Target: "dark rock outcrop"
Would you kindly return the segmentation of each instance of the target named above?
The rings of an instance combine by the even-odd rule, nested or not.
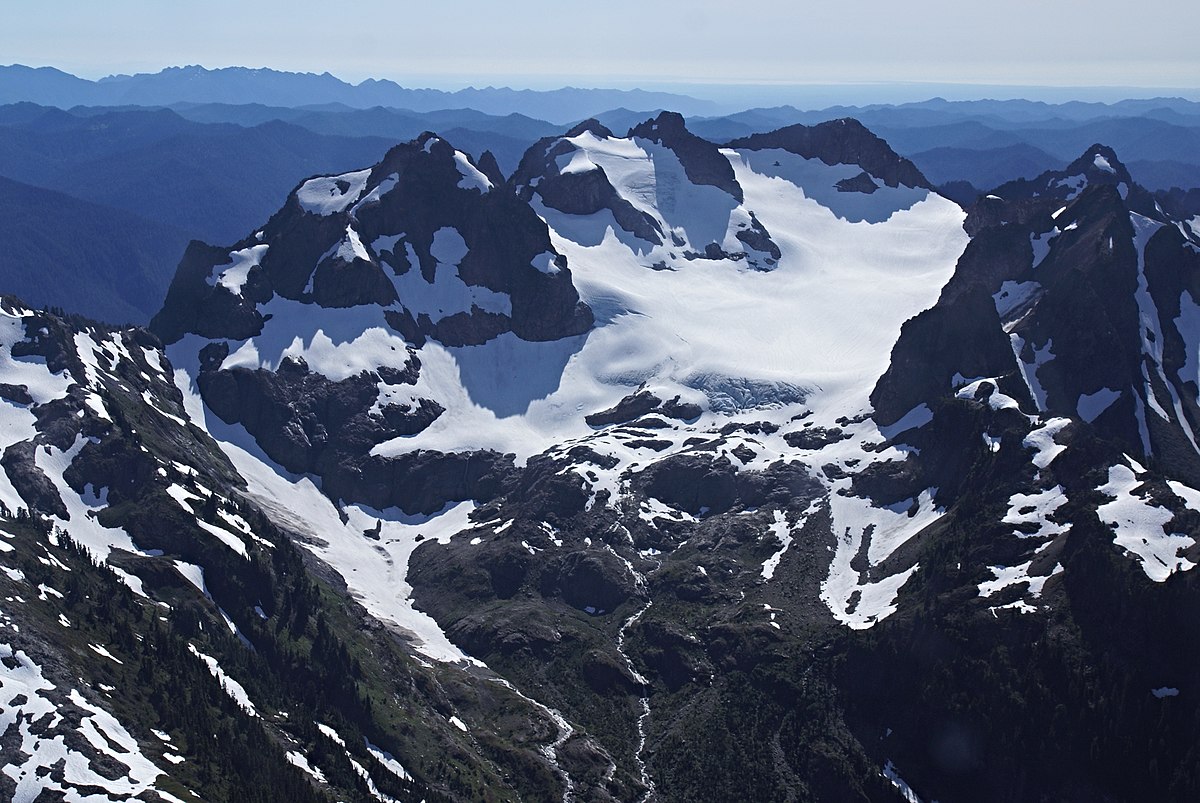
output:
[[[768,254],[770,258],[766,260],[768,265],[773,265],[773,263],[781,258],[781,252],[778,246],[771,238],[770,234],[753,213],[750,214],[751,222],[749,226],[738,230],[735,235],[737,239],[754,250]]]
[[[665,403],[650,391],[640,390],[625,397],[614,407],[585,416],[585,422],[594,427],[600,427],[631,422],[651,412],[656,412],[674,419],[690,421],[699,417],[703,411],[697,404],[680,402],[678,395]]]
[[[0,463],[13,487],[31,510],[66,520],[71,517],[55,485],[36,464],[35,457],[37,446],[33,441],[24,441],[9,446],[0,459]]]
[[[1200,417],[1193,390],[1186,388],[1180,374],[1184,351],[1175,326],[1184,292],[1195,292],[1200,259],[1177,226],[1168,224],[1161,210],[1144,208],[1149,194],[1136,185],[1111,149],[1096,145],[1064,170],[1004,185],[969,209],[966,227],[973,236],[936,305],[906,323],[892,353],[892,362],[871,395],[877,423],[889,426],[922,403],[930,405],[971,378],[990,378],[989,389],[1016,399],[1027,414],[1085,419],[1097,434],[1126,453],[1145,459],[1151,454],[1178,476],[1200,480],[1200,462],[1188,434]],[[905,436],[912,443],[930,438],[926,432]],[[933,464],[936,458],[924,451],[916,462]],[[1090,407],[1086,399],[1103,397],[1103,406]],[[1139,287],[1144,288],[1146,301],[1138,303]]]
[[[259,443],[267,455],[291,472],[324,474],[335,455],[365,455],[374,445],[395,437],[419,433],[444,411],[437,403],[421,398],[415,407],[386,405],[375,416],[369,413],[378,396],[379,375],[366,372],[337,382],[310,371],[302,360],[284,359],[277,372],[239,368],[201,372],[198,383],[208,406],[227,423],[240,423]]]
[[[229,262],[230,250],[192,241],[187,248],[169,288],[164,307],[151,320],[150,329],[166,343],[173,343],[190,332],[205,337],[241,339],[258,335],[264,323],[249,292],[236,296],[223,286],[210,284],[209,280],[217,267]],[[270,297],[270,291],[263,287],[264,301]]]
[[[629,131],[628,136],[642,138],[659,144],[675,153],[684,169],[688,179],[694,184],[714,186],[727,192],[740,204],[744,199],[743,190],[737,182],[730,161],[720,153],[718,146],[688,131],[683,116],[674,112],[662,112],[656,117],[640,124]]]
[[[842,192],[856,192],[866,194],[872,194],[879,188],[875,181],[867,172],[864,171],[853,177],[841,180],[836,185],[837,189]]]
[[[564,557],[559,565],[556,581],[557,589],[567,603],[579,609],[591,609],[592,613],[612,611],[632,596],[636,589],[634,580],[622,562],[615,555],[605,552],[572,552]]]
[[[873,177],[882,181],[889,187],[905,186],[913,188],[933,189],[931,185],[912,162],[900,156],[884,141],[853,118],[844,118],[809,126],[800,124],[732,140],[727,146],[732,148],[756,150],[776,148],[788,151],[809,159],[817,158],[829,165],[840,164],[859,166]]]

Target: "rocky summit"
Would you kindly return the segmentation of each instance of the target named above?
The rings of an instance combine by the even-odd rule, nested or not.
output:
[[[667,111],[619,135],[593,119],[533,145],[507,179],[489,153],[476,160],[432,132],[394,148],[373,168],[303,180],[262,227],[229,247],[192,242],[148,331],[0,302],[0,596],[0,791],[14,799],[592,801],[1186,801],[1200,796],[1200,544],[1200,230],[1162,208],[1106,146],[1094,145],[1064,170],[1000,186],[965,208],[939,194],[913,164],[852,118],[711,143]]]

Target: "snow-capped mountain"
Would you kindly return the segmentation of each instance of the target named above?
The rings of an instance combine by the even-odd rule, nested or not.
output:
[[[1098,145],[1062,172],[1002,187],[965,211],[854,119],[794,127],[716,145],[667,112],[620,136],[592,120],[536,144],[506,180],[491,158],[475,161],[433,133],[393,149],[376,167],[302,181],[268,223],[226,248],[193,243],[152,332],[119,332],[9,306],[2,373],[8,409],[0,491],[10,510],[27,509],[51,523],[26,539],[51,556],[55,526],[114,568],[133,594],[178,607],[162,588],[193,588],[191,605],[230,637],[178,632],[181,648],[218,676],[252,648],[257,655],[298,649],[332,632],[343,646],[322,649],[317,673],[337,668],[343,651],[361,662],[349,695],[369,700],[329,725],[332,713],[270,660],[241,665],[257,682],[224,684],[317,795],[464,799],[487,789],[497,800],[1138,799],[1197,789],[1195,572],[1200,506],[1197,231],[1172,218]],[[413,709],[399,725],[381,702],[398,683]],[[432,743],[453,751],[452,776],[428,752]],[[325,624],[295,623],[297,599]],[[366,636],[331,631],[332,622],[373,628]],[[297,572],[320,592],[288,590]]]

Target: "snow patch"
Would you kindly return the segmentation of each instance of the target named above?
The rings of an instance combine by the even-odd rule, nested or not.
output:
[[[207,667],[209,671],[220,683],[228,695],[250,716],[257,717],[258,714],[243,687],[226,673],[215,658],[202,653],[193,645],[189,642],[188,647],[190,652],[202,661]]]
[[[459,188],[478,191],[482,193],[490,191],[492,187],[491,181],[471,163],[468,157],[460,151],[454,150],[454,158],[456,167],[461,177],[457,185]]]
[[[1023,447],[1034,449],[1035,453],[1032,459],[1033,464],[1039,469],[1046,469],[1068,447],[1058,444],[1055,440],[1056,436],[1072,423],[1069,418],[1051,418],[1039,427],[1031,431],[1023,440]]]
[[[1064,570],[1061,564],[1056,564],[1050,575],[1040,576],[1033,576],[1028,573],[1032,565],[1032,560],[1012,567],[994,566],[988,566],[993,575],[993,579],[979,584],[979,596],[983,598],[990,597],[1002,590],[1014,585],[1027,584],[1028,592],[1032,597],[1037,598],[1041,596],[1045,583],[1050,577],[1059,574]]]
[[[70,487],[64,478],[65,472],[89,440],[80,434],[73,445],[65,452],[47,443],[35,451],[35,463],[55,487],[68,512],[69,519],[55,519],[71,538],[83,546],[101,563],[105,563],[114,548],[138,554],[144,554],[134,543],[128,533],[120,528],[108,528],[100,524],[96,513],[107,506],[107,488],[101,497],[91,493],[79,494]],[[109,564],[108,569],[113,572],[136,594],[145,597],[140,578]]]
[[[600,168],[589,158],[587,151],[583,150],[575,150],[556,156],[556,167],[561,175],[591,172]]]
[[[1185,354],[1185,363],[1179,372],[1179,379],[1183,382],[1192,382],[1200,386],[1200,308],[1189,291],[1184,291],[1180,298],[1180,315],[1173,321],[1183,341]],[[1199,225],[1196,231],[1200,231]]]
[[[414,261],[414,267],[402,275],[392,277],[400,302],[415,313],[426,312],[434,321],[458,313],[468,313],[475,309],[511,316],[511,297],[480,286],[466,284],[460,277],[458,267],[468,252],[468,246],[457,228],[443,227],[435,231],[430,252],[438,264],[432,282],[428,281]]]
[[[368,750],[384,768],[401,780],[411,781],[413,778],[394,756],[390,753],[385,751],[373,744],[368,740],[364,739]]]
[[[305,755],[297,751],[293,750],[286,753],[286,757],[288,762],[297,767],[309,775],[319,783],[326,783],[327,779],[323,772],[318,768],[312,766]]]
[[[318,265],[331,256],[348,265],[356,260],[373,262],[373,258],[361,239],[360,235],[353,226],[348,226],[342,239],[318,260]]]
[[[320,723],[316,723],[318,730],[328,738],[343,748],[347,745],[344,740],[336,730],[330,726]]]
[[[358,199],[366,186],[371,170],[366,169],[338,175],[313,178],[303,183],[296,191],[296,197],[303,211],[325,216],[343,211]]]
[[[992,410],[998,411],[1004,409],[1011,409],[1021,413],[1019,403],[1013,398],[999,391],[998,378],[983,378],[971,381],[955,391],[955,398],[974,400],[981,390],[984,383],[988,383],[994,388],[987,398],[987,403]]]
[[[890,425],[879,428],[880,433],[888,440],[892,440],[896,436],[909,430],[923,427],[934,419],[933,413],[926,404],[922,403],[905,414],[901,419]]]
[[[534,268],[543,274],[552,275],[559,273],[560,269],[555,261],[557,255],[552,252],[547,251],[537,255],[533,259],[531,263]]]
[[[399,174],[393,173],[387,176],[382,180],[369,192],[358,201],[351,210],[351,217],[356,216],[359,211],[365,207],[375,204],[381,201],[382,197],[387,194],[399,184]]]
[[[922,803],[921,799],[917,796],[913,789],[902,779],[896,770],[894,765],[889,759],[885,764],[882,774],[892,785],[899,793],[906,803]]]
[[[1049,517],[1067,502],[1067,497],[1061,485],[1047,490],[1039,491],[1032,494],[1018,493],[1012,495],[1008,501],[1008,510],[1001,522],[1014,525],[1035,525],[1037,529],[1035,533],[1017,532],[1017,538],[1044,538],[1058,535],[1066,532],[1068,526],[1052,522]]]
[[[74,688],[67,695],[71,705],[83,713],[64,717],[59,705],[46,696],[55,686],[45,679],[41,668],[22,651],[14,651],[9,644],[0,644],[0,731],[16,738],[14,749],[5,753],[0,762],[2,772],[13,786],[13,799],[23,801],[51,797],[55,799],[78,800],[141,799],[153,788],[162,773],[142,752],[136,740],[112,714],[90,703]],[[80,736],[104,762],[103,768],[94,766],[92,758],[75,747]],[[68,740],[64,725],[77,720],[76,737]],[[40,727],[34,733],[33,725],[50,719],[49,728],[59,731],[53,734]],[[103,793],[84,796],[75,790],[89,787]]]
[[[260,265],[262,260],[270,246],[263,244],[231,252],[229,265],[218,276],[217,283],[239,297],[251,269]]]
[[[1053,239],[1060,233],[1057,227],[1056,227],[1047,232],[1040,234],[1031,234],[1030,239],[1033,255],[1032,267],[1035,269],[1041,265],[1049,253]]]
[[[249,558],[245,542],[240,538],[225,528],[212,524],[201,519],[197,519],[195,523],[198,527],[215,536],[219,540],[243,558]]]
[[[839,621],[854,629],[866,629],[895,612],[898,592],[918,568],[918,563],[903,571],[875,581],[865,580],[851,564],[868,538],[866,554],[869,566],[876,567],[888,558],[893,552],[943,515],[944,511],[933,503],[934,489],[926,489],[916,501],[911,499],[886,507],[876,507],[867,499],[841,495],[835,491],[829,497],[836,547],[827,579],[821,583],[821,597]]]
[[[1170,510],[1150,504],[1149,500],[1135,493],[1142,484],[1131,467],[1119,463],[1109,468],[1108,482],[1096,490],[1113,500],[1098,507],[1097,514],[1104,523],[1115,531],[1114,543],[1136,558],[1149,578],[1156,582],[1165,582],[1175,571],[1188,571],[1197,565],[1178,554],[1195,544],[1195,540],[1187,535],[1165,533],[1165,526],[1175,516]]]
[[[763,563],[761,572],[764,580],[771,580],[783,557],[792,543],[793,539],[792,533],[802,529],[808,517],[818,509],[819,504],[814,502],[801,516],[795,525],[789,526],[783,511],[777,509],[774,513],[774,520],[770,528],[771,534],[781,542],[781,548]],[[702,574],[708,575],[703,567],[698,567]]]
[[[1046,392],[1038,376],[1038,372],[1042,366],[1054,359],[1052,339],[1047,339],[1045,345],[1040,348],[1034,347],[1030,344],[1030,350],[1032,354],[1032,362],[1026,362],[1023,355],[1026,350],[1026,342],[1022,336],[1016,333],[1010,333],[1009,337],[1015,360],[1038,411],[1047,410]]]
[[[111,660],[118,664],[123,664],[124,662],[112,655],[104,646],[96,644],[89,644],[88,647],[95,653]]]

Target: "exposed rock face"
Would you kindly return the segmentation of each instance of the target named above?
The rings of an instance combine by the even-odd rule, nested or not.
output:
[[[36,464],[34,457],[37,445],[30,441],[25,441],[10,446],[5,450],[0,463],[13,486],[24,501],[34,510],[69,520],[69,514],[54,484]]]
[[[646,121],[631,129],[627,136],[641,138],[661,145],[673,151],[684,168],[688,178],[693,184],[715,186],[727,192],[740,203],[744,200],[744,195],[734,176],[733,170],[728,160],[720,152],[718,146],[688,131],[681,114],[673,112],[663,112],[657,117]]]
[[[0,608],[0,704],[20,725],[0,734],[4,760],[21,773],[3,775],[0,796],[32,799],[161,798],[167,788],[194,799],[236,795],[311,803],[356,796],[365,783],[394,799],[464,799],[497,794],[550,800],[569,783],[593,800],[629,799],[637,783],[626,771],[603,774],[612,764],[590,735],[576,733],[561,754],[557,721],[546,709],[489,676],[416,659],[398,626],[375,619],[347,591],[345,581],[303,556],[298,545],[334,537],[346,513],[312,491],[307,509],[287,493],[266,502],[288,509],[279,527],[248,494],[247,484],[202,426],[214,417],[196,418],[156,337],[147,332],[29,310],[12,298],[0,301],[0,375],[6,380],[0,414],[0,595],[14,603]],[[363,423],[359,403],[378,400],[379,388],[412,388],[420,366],[410,355],[405,363],[335,381],[286,359],[275,372],[235,368],[198,374],[213,404],[256,435],[278,470],[323,471],[329,494],[360,493],[381,509],[403,502],[426,518],[445,508],[447,494],[481,500],[510,483],[511,460],[498,455],[414,453],[389,463],[367,455],[379,423]],[[348,527],[349,537],[382,550],[395,541],[377,518]],[[406,412],[385,401],[376,415],[394,431],[402,431],[412,416],[437,417],[427,404]],[[481,737],[503,747],[504,756],[481,754],[468,746]],[[206,363],[221,363],[230,351],[223,341],[203,350]],[[368,702],[367,683],[391,700],[383,716]],[[292,716],[264,718],[268,700],[278,701]],[[446,756],[457,765],[453,784],[443,780]],[[439,746],[426,762],[415,744]],[[519,722],[520,737],[499,734]],[[583,568],[572,576],[600,583]],[[212,773],[190,772],[211,761]]]
[[[757,218],[751,213],[751,223],[749,227],[739,230],[736,234],[737,239],[756,251],[768,254],[771,260],[779,260],[782,254],[778,246],[771,238],[770,234]]]
[[[585,420],[589,425],[597,427],[630,422],[652,412],[659,412],[671,418],[682,420],[690,420],[699,417],[703,410],[696,404],[680,402],[678,395],[665,403],[651,392],[642,390],[625,397],[612,408],[585,416]]]
[[[891,424],[922,402],[932,400],[971,377],[991,377],[1001,392],[1046,416],[1082,417],[1102,436],[1130,454],[1171,459],[1171,471],[1200,480],[1200,456],[1178,444],[1189,441],[1200,414],[1181,374],[1183,341],[1175,322],[1193,290],[1200,258],[1179,229],[1154,210],[1152,218],[1138,211],[1149,194],[1134,184],[1111,149],[1095,146],[1065,170],[1002,187],[970,209],[967,225],[975,234],[937,305],[908,323],[894,350],[892,364],[871,396],[881,423]]]
[[[270,457],[291,472],[324,475],[342,456],[365,456],[374,445],[390,438],[418,433],[435,420],[444,410],[432,400],[418,399],[414,405],[387,404],[374,409],[381,377],[367,372],[337,383],[310,371],[302,359],[286,359],[275,372],[240,368],[207,371],[200,375],[200,389],[210,409],[228,423],[240,423],[256,438]],[[411,373],[414,378],[420,363],[410,356]]]
[[[844,434],[841,428],[835,427],[827,429],[822,427],[814,427],[786,433],[783,437],[788,445],[794,448],[808,450],[818,450],[842,439]]]
[[[559,566],[556,577],[552,582],[567,603],[579,609],[590,609],[594,612],[613,611],[631,597],[636,591],[634,580],[618,558],[606,553],[573,552],[565,556]]]
[[[891,425],[920,403],[944,394],[956,373],[964,377],[1002,377],[1014,370],[1010,345],[1001,327],[992,296],[1004,281],[1012,279],[1028,269],[1032,256],[1027,233],[1015,228],[1000,227],[977,234],[960,259],[958,271],[944,289],[938,304],[906,323],[893,351],[889,368],[877,384],[871,398],[879,423]],[[1013,388],[1016,398],[1027,398],[1028,389]]]
[[[870,175],[864,171],[853,177],[839,181],[836,186],[840,191],[847,192],[857,192],[865,194],[870,194],[875,192],[878,188],[878,186]]]
[[[190,332],[206,337],[224,337],[241,340],[261,332],[262,320],[254,305],[269,300],[271,293],[260,270],[254,272],[254,277],[248,277],[242,294],[236,295],[222,285],[213,286],[210,281],[215,268],[230,261],[230,250],[194,241],[189,244],[168,291],[166,306],[153,319],[151,325],[154,332],[166,342],[173,342]]]
[[[159,359],[161,345],[154,335],[139,329],[117,329],[81,318],[61,318],[52,314],[27,310],[16,298],[0,297],[0,313],[8,324],[14,318],[22,335],[6,346],[10,357],[32,366],[41,366],[53,379],[8,386],[4,404],[22,407],[32,426],[31,437],[21,439],[22,426],[7,432],[0,465],[28,512],[72,521],[66,496],[83,494],[90,485],[93,496],[103,487],[105,498],[118,505],[131,499],[158,468],[157,460],[135,445],[140,441],[151,443],[161,459],[190,460],[232,484],[241,482],[225,458],[200,430],[179,425],[185,415],[182,396],[174,384],[169,362]],[[61,466],[62,454],[76,456]],[[127,429],[134,431],[127,437],[114,437]]]
[[[911,162],[895,153],[888,144],[852,118],[844,118],[810,126],[798,124],[763,134],[756,134],[729,142],[728,147],[755,150],[779,148],[809,159],[819,159],[829,165],[839,164],[859,165],[868,173],[891,187],[903,186],[932,189],[932,185]],[[845,188],[860,192],[866,191],[859,176],[853,187],[849,185]]]
[[[322,490],[332,498],[358,501],[379,509],[395,507],[412,514],[430,515],[442,510],[449,503],[467,500],[487,501],[493,498],[505,484],[512,469],[512,456],[483,450],[472,452],[456,452],[416,451],[394,458],[365,457],[360,460],[340,463],[323,478]]]
[[[477,167],[488,179],[495,187],[502,186],[506,181],[502,171],[493,153],[489,150],[485,150],[480,156]]]
[[[1093,150],[1076,163],[1079,173],[1042,176],[1024,198],[1001,189],[969,210],[970,242],[936,303],[905,324],[864,411],[829,420],[799,414],[761,422],[745,416],[717,427],[703,417],[685,439],[657,393],[641,389],[585,417],[594,433],[529,461],[527,473],[490,501],[474,547],[463,541],[419,552],[414,585],[423,604],[501,666],[569,664],[587,681],[571,691],[577,711],[598,711],[622,682],[619,658],[593,636],[611,603],[621,612],[607,626],[637,650],[637,671],[654,680],[650,706],[665,744],[684,745],[675,715],[733,727],[721,713],[704,718],[708,689],[730,673],[773,680],[739,686],[738,699],[800,700],[824,660],[799,660],[797,644],[827,644],[828,612],[851,621],[888,582],[904,581],[894,615],[852,625],[876,630],[867,641],[850,637],[836,685],[862,697],[844,727],[863,745],[891,727],[875,707],[920,720],[934,730],[968,719],[973,734],[989,719],[940,700],[922,680],[932,660],[1010,666],[1001,687],[1054,686],[1053,698],[1080,700],[1044,672],[1065,654],[1101,654],[1110,636],[1128,647],[1143,640],[1100,622],[1123,614],[1127,604],[1097,593],[1092,582],[1141,584],[1171,575],[1154,609],[1172,621],[1150,664],[1180,666],[1169,653],[1169,628],[1185,626],[1169,598],[1195,593],[1191,567],[1200,557],[1196,513],[1182,499],[1195,493],[1142,466],[1153,461],[1177,477],[1189,477],[1196,451],[1187,435],[1196,418],[1192,320],[1200,266],[1185,229],[1138,212],[1141,195],[1111,152]],[[988,773],[982,760],[950,771],[942,760],[938,737],[885,747],[925,774],[930,797],[941,780],[963,793]],[[1145,531],[1146,540],[1179,539],[1155,561],[1114,545],[1115,500],[1146,506],[1165,523]],[[926,186],[899,165],[890,174],[876,164],[839,189],[867,193],[877,184]],[[680,767],[698,768],[659,749],[653,759],[672,788],[707,800],[705,789],[686,786]],[[1105,637],[1058,631],[1068,606],[1084,601],[1106,612],[1079,614]],[[857,579],[843,607],[822,608],[836,582],[829,554]],[[939,713],[928,717],[876,687],[905,688]],[[583,558],[625,555],[633,585],[621,587],[622,572]],[[1047,741],[1034,726],[1018,724],[1029,708],[1013,706],[1011,727],[1039,744]],[[475,565],[488,570],[470,595],[453,587]],[[1048,764],[1033,771],[1052,787],[1057,768]],[[978,679],[952,683],[973,695]],[[980,646],[985,632],[1004,646]],[[878,637],[887,640],[886,657],[875,650]],[[1106,684],[1126,675],[1113,669]]]
[[[606,212],[620,230],[643,242],[637,249],[655,251],[661,258],[650,264],[655,270],[676,269],[679,260],[743,261],[747,267],[769,272],[782,254],[767,229],[745,204],[745,192],[738,182],[730,158],[718,146],[690,132],[679,114],[664,112],[632,128],[625,137],[619,137],[595,120],[584,121],[564,136],[543,139],[527,152],[510,183],[521,198],[544,204],[547,209],[581,218]],[[716,225],[727,212],[729,226],[718,230]],[[720,190],[726,197],[711,193],[708,188]],[[592,223],[604,223],[603,215]]]

